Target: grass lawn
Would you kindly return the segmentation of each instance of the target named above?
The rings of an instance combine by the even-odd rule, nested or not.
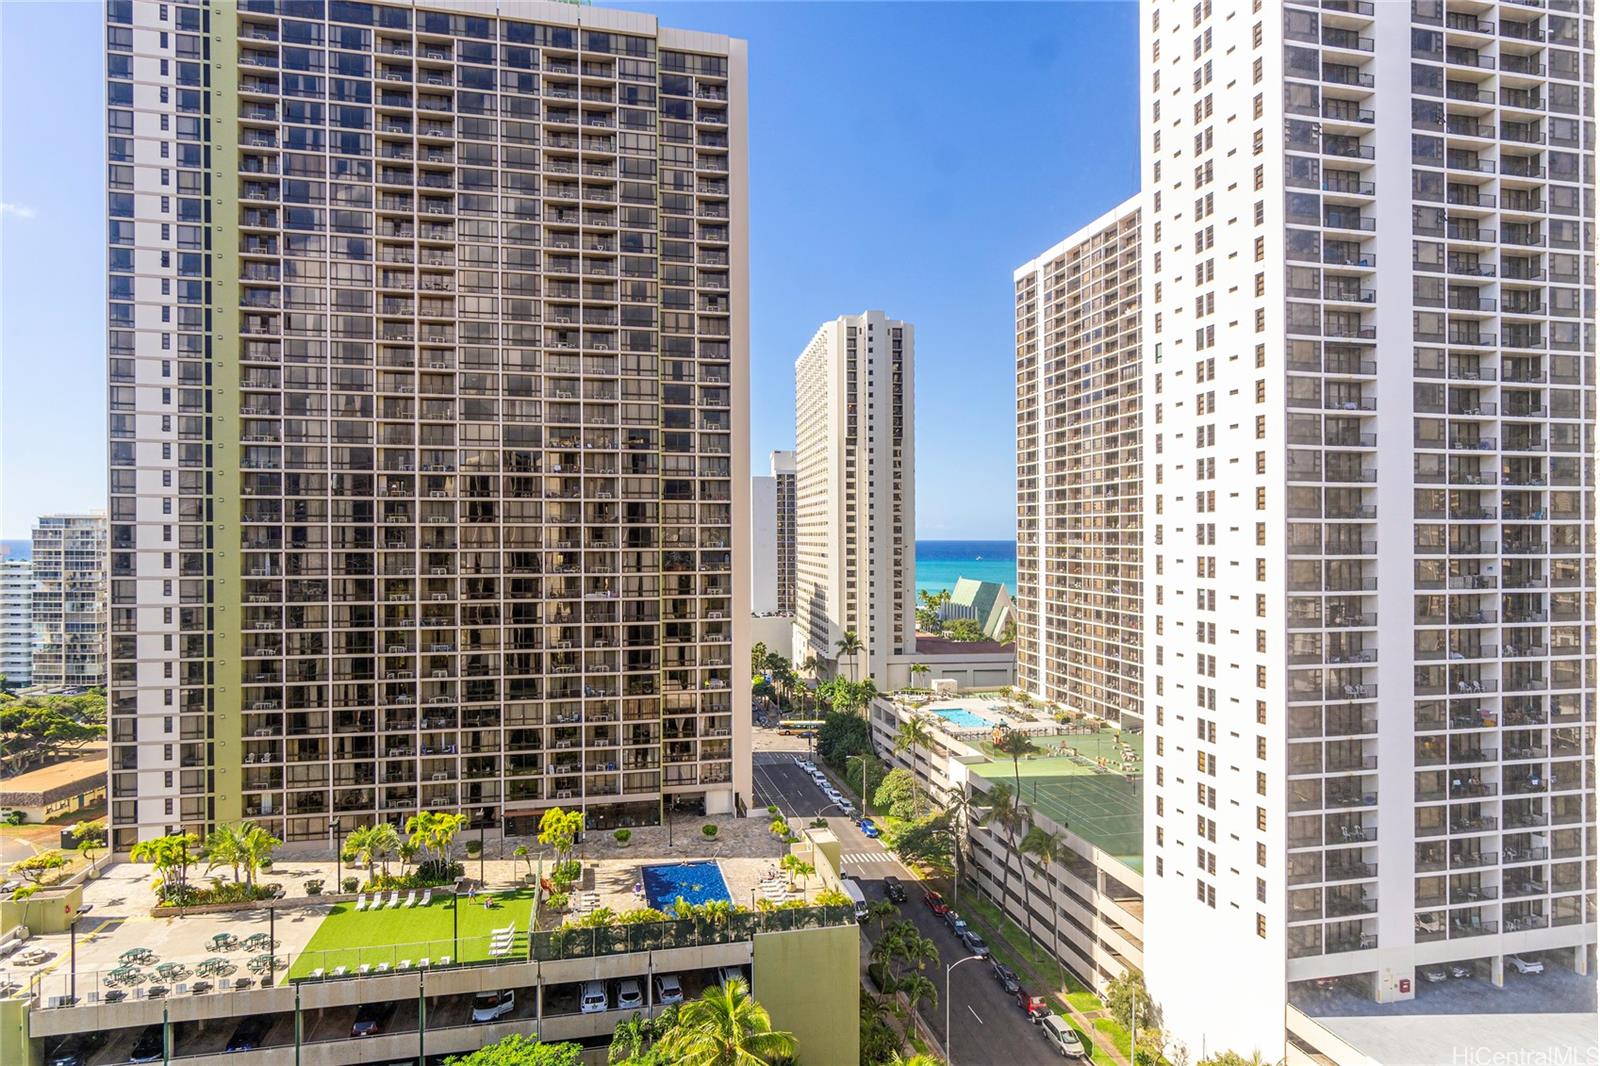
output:
[[[353,902],[336,903],[289,969],[288,980],[306,977],[319,967],[328,972],[341,965],[353,972],[362,964],[376,965],[387,962],[392,968],[408,958],[413,963],[426,956],[436,963],[446,955],[461,963],[488,959],[491,933],[515,922],[517,934],[509,958],[526,958],[528,947],[527,935],[534,897],[532,888],[494,895],[496,906],[486,910],[480,901],[472,902],[463,897],[456,905],[447,893],[426,907],[384,909],[357,913]],[[459,937],[453,935],[452,911],[458,905]]]
[[[1131,1048],[1128,1030],[1113,1020],[1106,1018],[1101,1018],[1094,1021],[1095,1028],[1108,1037],[1117,1049],[1126,1057],[1130,1056]]]
[[[1067,1016],[1063,1015],[1068,1024],[1079,1036],[1083,1043],[1091,1052],[1091,1059],[1095,1066],[1118,1066],[1117,1061],[1093,1040],[1089,1032],[1074,1020]]]

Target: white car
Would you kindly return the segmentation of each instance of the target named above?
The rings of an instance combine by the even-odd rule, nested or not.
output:
[[[657,974],[654,979],[655,1002],[659,1005],[667,1005],[678,1004],[683,1001],[683,991],[679,978],[672,974]]]
[[[742,967],[734,966],[721,967],[717,974],[718,984],[725,986],[734,980],[746,981]]]
[[[475,1022],[486,1022],[493,1021],[511,1013],[515,1005],[514,990],[480,992],[474,997],[471,1019]]]
[[[642,985],[638,979],[628,978],[619,981],[617,987],[617,1000],[616,1005],[618,1010],[635,1010],[643,1007],[644,1001]]]
[[[1516,955],[1506,956],[1506,963],[1512,967],[1520,974],[1538,974],[1543,972],[1543,962],[1537,959],[1531,959]]]
[[[580,1013],[598,1013],[607,1011],[610,1007],[603,981],[589,981],[583,983],[580,989]]]

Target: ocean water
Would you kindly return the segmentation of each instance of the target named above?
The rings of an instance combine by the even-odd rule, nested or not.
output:
[[[957,579],[963,577],[977,580],[1003,583],[1014,597],[1016,590],[1016,553],[1014,541],[918,540],[916,546],[916,584],[918,590],[953,589]]]

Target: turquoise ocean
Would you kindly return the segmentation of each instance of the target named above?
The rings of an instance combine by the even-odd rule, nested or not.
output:
[[[963,577],[977,580],[1003,583],[1014,598],[1016,591],[1016,554],[1015,541],[961,540],[918,540],[916,544],[916,583],[918,591],[926,590],[953,589],[957,579]]]

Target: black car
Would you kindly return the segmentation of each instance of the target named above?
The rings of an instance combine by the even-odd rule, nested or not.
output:
[[[225,1049],[225,1053],[236,1053],[258,1050],[270,1026],[270,1020],[257,1016],[252,1016],[241,1021],[230,1037]]]
[[[134,1063],[143,1063],[161,1061],[164,1056],[163,1024],[153,1024],[147,1026],[141,1031],[132,1048],[128,1061]]]
[[[375,1036],[381,1034],[396,1011],[396,1004],[391,1002],[364,1004],[359,1008],[351,1029],[351,1038],[361,1038]]]
[[[993,975],[1007,995],[1015,996],[1020,991],[1020,984],[1014,971],[997,960],[991,959],[991,964]]]
[[[884,889],[886,898],[895,903],[904,903],[907,899],[907,895],[903,885],[897,877],[891,875],[884,878]]]
[[[107,1035],[102,1031],[74,1033],[64,1038],[46,1058],[46,1066],[85,1066],[88,1060],[100,1047],[105,1041]]]

